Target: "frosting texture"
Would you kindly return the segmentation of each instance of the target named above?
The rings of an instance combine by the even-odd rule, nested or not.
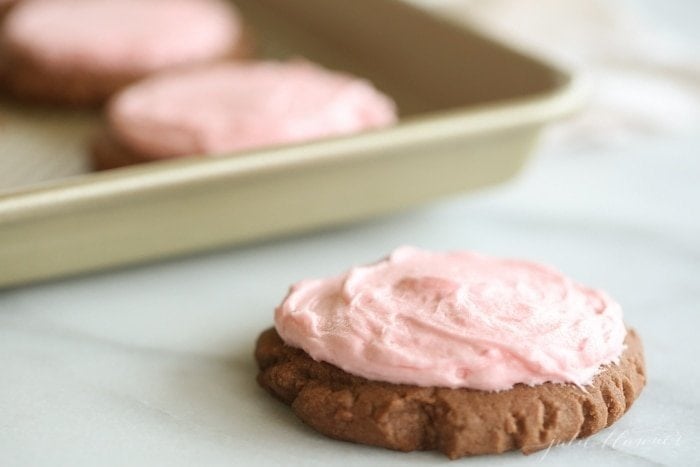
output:
[[[495,258],[465,251],[439,253],[401,246],[386,259],[372,265],[356,267],[337,277],[302,281],[292,286],[288,295],[275,312],[275,326],[287,344],[303,349],[314,359],[329,362],[350,373],[374,380],[423,386],[461,387],[493,391],[510,389],[516,384],[537,385],[545,382],[568,383],[584,386],[590,383],[602,365],[617,362],[623,350],[626,331],[620,306],[603,292],[578,284],[552,268],[527,261]]]
[[[3,37],[12,47],[51,69],[100,73],[121,73],[138,75],[167,67],[204,61],[223,56],[230,52],[242,35],[241,21],[231,6],[220,0],[23,0],[11,11],[4,26]]]
[[[393,101],[376,90],[369,82],[342,73],[332,72],[302,60],[286,62],[268,61],[223,63],[190,70],[168,72],[149,78],[126,89],[115,97],[107,111],[112,134],[126,147],[152,158],[165,158],[198,154],[214,154],[346,134],[389,125],[397,119]]]

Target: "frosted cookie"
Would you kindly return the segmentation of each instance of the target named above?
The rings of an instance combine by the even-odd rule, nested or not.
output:
[[[369,82],[346,74],[330,71],[305,61],[251,61],[214,64],[196,69],[174,71],[153,76],[128,87],[113,98],[107,108],[107,129],[93,147],[95,166],[102,169],[191,155],[214,155],[348,134],[389,125],[396,121],[396,109],[392,100],[375,89]]]
[[[637,398],[646,381],[641,339],[624,325],[620,306],[603,292],[580,285],[551,268],[525,261],[492,258],[468,252],[435,253],[404,247],[376,264],[354,268],[338,277],[303,281],[293,286],[275,314],[275,328],[262,333],[256,348],[260,385],[289,405],[304,422],[329,437],[404,451],[438,449],[451,458],[519,449],[526,453],[595,433],[618,420]]]
[[[4,86],[11,94],[41,102],[80,105],[99,104],[117,90],[134,81],[159,70],[221,59],[248,55],[250,46],[240,17],[228,2],[218,0],[24,0],[10,11],[5,19],[0,36],[2,64],[5,71]]]

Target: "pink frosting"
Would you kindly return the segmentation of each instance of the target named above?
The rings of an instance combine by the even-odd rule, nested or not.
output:
[[[23,0],[11,11],[4,28],[4,39],[13,47],[32,57],[47,67],[57,69],[140,74],[167,67],[202,61],[222,56],[230,52],[241,36],[241,25],[237,14],[229,5],[219,0]]]
[[[350,373],[374,380],[425,386],[462,387],[491,391],[506,390],[519,383],[534,385],[546,382],[571,383],[585,387],[604,364],[618,361],[623,350],[626,331],[620,306],[603,292],[580,285],[553,269],[527,261],[494,258],[467,251],[437,253],[402,246],[386,259],[370,266],[356,267],[338,277],[302,281],[294,285],[275,313],[276,329],[287,344],[304,349],[314,359],[331,363]]]
[[[306,61],[285,62],[274,61],[226,63],[162,74],[143,81],[125,90],[116,97],[109,107],[108,116],[113,133],[123,144],[140,153],[156,158],[164,158],[196,154],[214,154],[351,133],[392,124],[397,119],[394,103],[375,89],[369,82],[344,74],[331,72]]]

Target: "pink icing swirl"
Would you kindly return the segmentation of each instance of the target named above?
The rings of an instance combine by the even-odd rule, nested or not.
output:
[[[374,380],[423,386],[462,387],[493,391],[508,389],[519,383],[534,385],[546,382],[571,383],[581,386],[589,384],[602,365],[618,361],[624,347],[625,327],[620,306],[603,292],[580,285],[553,269],[527,261],[494,258],[467,251],[439,253],[402,246],[386,259],[372,265],[356,267],[344,274],[333,278],[302,281],[294,285],[275,313],[276,329],[287,344],[304,349],[313,359],[331,363],[350,373]]]

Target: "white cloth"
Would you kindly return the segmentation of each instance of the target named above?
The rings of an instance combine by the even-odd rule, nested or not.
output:
[[[584,111],[566,122],[552,127],[546,138],[550,144],[570,147],[619,144],[642,136],[684,133],[700,129],[700,53],[695,45],[674,36],[643,16],[634,3],[616,0],[414,0],[413,2],[464,21],[491,35],[553,61],[587,75],[593,87],[590,101]]]

